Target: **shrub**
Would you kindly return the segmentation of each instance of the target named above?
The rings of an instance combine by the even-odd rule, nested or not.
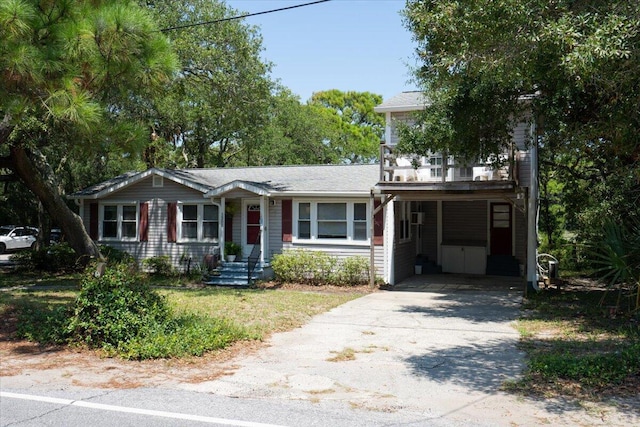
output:
[[[135,265],[136,261],[134,257],[126,251],[114,248],[110,246],[106,245],[100,245],[100,252],[107,260],[108,265],[125,264],[131,265]]]
[[[369,261],[367,258],[360,256],[354,256],[352,257],[348,257],[341,260],[338,273],[338,282],[354,285],[359,284],[364,284],[368,283],[370,275],[370,268]]]
[[[27,270],[34,270],[55,272],[68,271],[76,271],[82,269],[83,266],[78,262],[78,257],[75,252],[68,243],[64,242],[53,245],[37,250],[33,250],[23,251],[12,255],[11,260],[17,264],[19,268]]]
[[[319,251],[289,250],[275,256],[272,260],[272,267],[277,281],[281,282],[298,283],[317,285],[322,284],[353,285],[367,283],[369,279],[369,266],[366,258],[357,256],[340,259],[334,256]]]
[[[89,270],[82,281],[80,293],[76,301],[74,313],[68,327],[73,339],[84,342],[93,347],[115,347],[136,337],[146,328],[153,324],[166,322],[170,317],[170,311],[164,298],[152,290],[147,284],[142,281],[141,277],[125,265],[121,265],[106,268],[103,276],[97,277]]]
[[[145,268],[149,269],[151,273],[163,276],[172,276],[176,275],[176,271],[171,264],[169,256],[157,256],[145,259],[142,262]]]

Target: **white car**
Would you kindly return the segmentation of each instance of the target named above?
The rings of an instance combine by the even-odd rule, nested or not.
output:
[[[17,226],[0,226],[0,254],[8,250],[16,250],[20,249],[33,248],[35,244],[38,232],[38,228]]]

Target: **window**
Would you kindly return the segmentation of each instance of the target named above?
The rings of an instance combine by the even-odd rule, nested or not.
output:
[[[139,216],[137,203],[129,203],[125,204],[109,204],[101,205],[100,216],[100,223],[101,227],[100,234],[100,239],[111,240],[136,240],[138,237],[138,220]]]
[[[363,203],[329,201],[331,202],[298,202],[294,210],[296,217],[294,221],[296,228],[293,233],[298,240],[336,241],[351,241],[366,242],[368,238],[368,203]]]
[[[473,167],[461,167],[463,168],[459,168],[460,177],[463,178],[473,178]]]
[[[442,157],[437,157],[433,156],[429,158],[429,165],[433,166],[437,166],[439,167],[431,168],[430,170],[430,174],[431,178],[442,177]]]
[[[219,207],[216,205],[207,205],[200,203],[179,203],[177,224],[178,222],[178,239],[181,241],[216,241],[219,237]]]
[[[346,214],[347,207],[346,203],[317,203],[317,222],[318,238],[339,239],[347,239],[347,218]]]
[[[411,238],[410,234],[411,216],[411,211],[410,202],[399,202],[399,214],[400,219],[399,236],[400,240],[407,240]]]

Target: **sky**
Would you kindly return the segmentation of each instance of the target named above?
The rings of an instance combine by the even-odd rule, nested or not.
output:
[[[335,89],[346,91],[370,92],[381,95],[385,100],[403,91],[417,89],[410,81],[410,66],[415,66],[414,53],[416,45],[410,32],[404,28],[399,12],[405,6],[405,0],[332,0],[327,2],[274,13],[245,18],[246,23],[259,27],[263,40],[263,58],[273,64],[272,76],[278,79],[305,103],[317,91]],[[225,0],[231,8],[244,12],[253,13],[308,3],[314,0]]]

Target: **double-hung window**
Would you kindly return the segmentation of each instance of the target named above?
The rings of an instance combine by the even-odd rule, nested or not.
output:
[[[430,177],[434,178],[438,177],[442,177],[442,160],[443,160],[441,156],[431,156],[429,159],[429,165],[432,166],[437,166],[435,167],[431,167],[430,170]]]
[[[136,240],[138,237],[138,222],[139,218],[138,203],[133,202],[131,203],[121,203],[105,204],[101,205],[100,214],[100,234],[99,238],[102,240]]]
[[[217,241],[219,236],[219,209],[218,205],[214,205],[199,203],[179,203],[178,216],[178,239],[181,241]]]
[[[367,216],[368,204],[364,202],[343,202],[339,201],[313,202],[296,202],[295,213],[295,235],[297,240],[305,240],[333,242],[338,241],[366,242],[368,238],[368,220]]]

